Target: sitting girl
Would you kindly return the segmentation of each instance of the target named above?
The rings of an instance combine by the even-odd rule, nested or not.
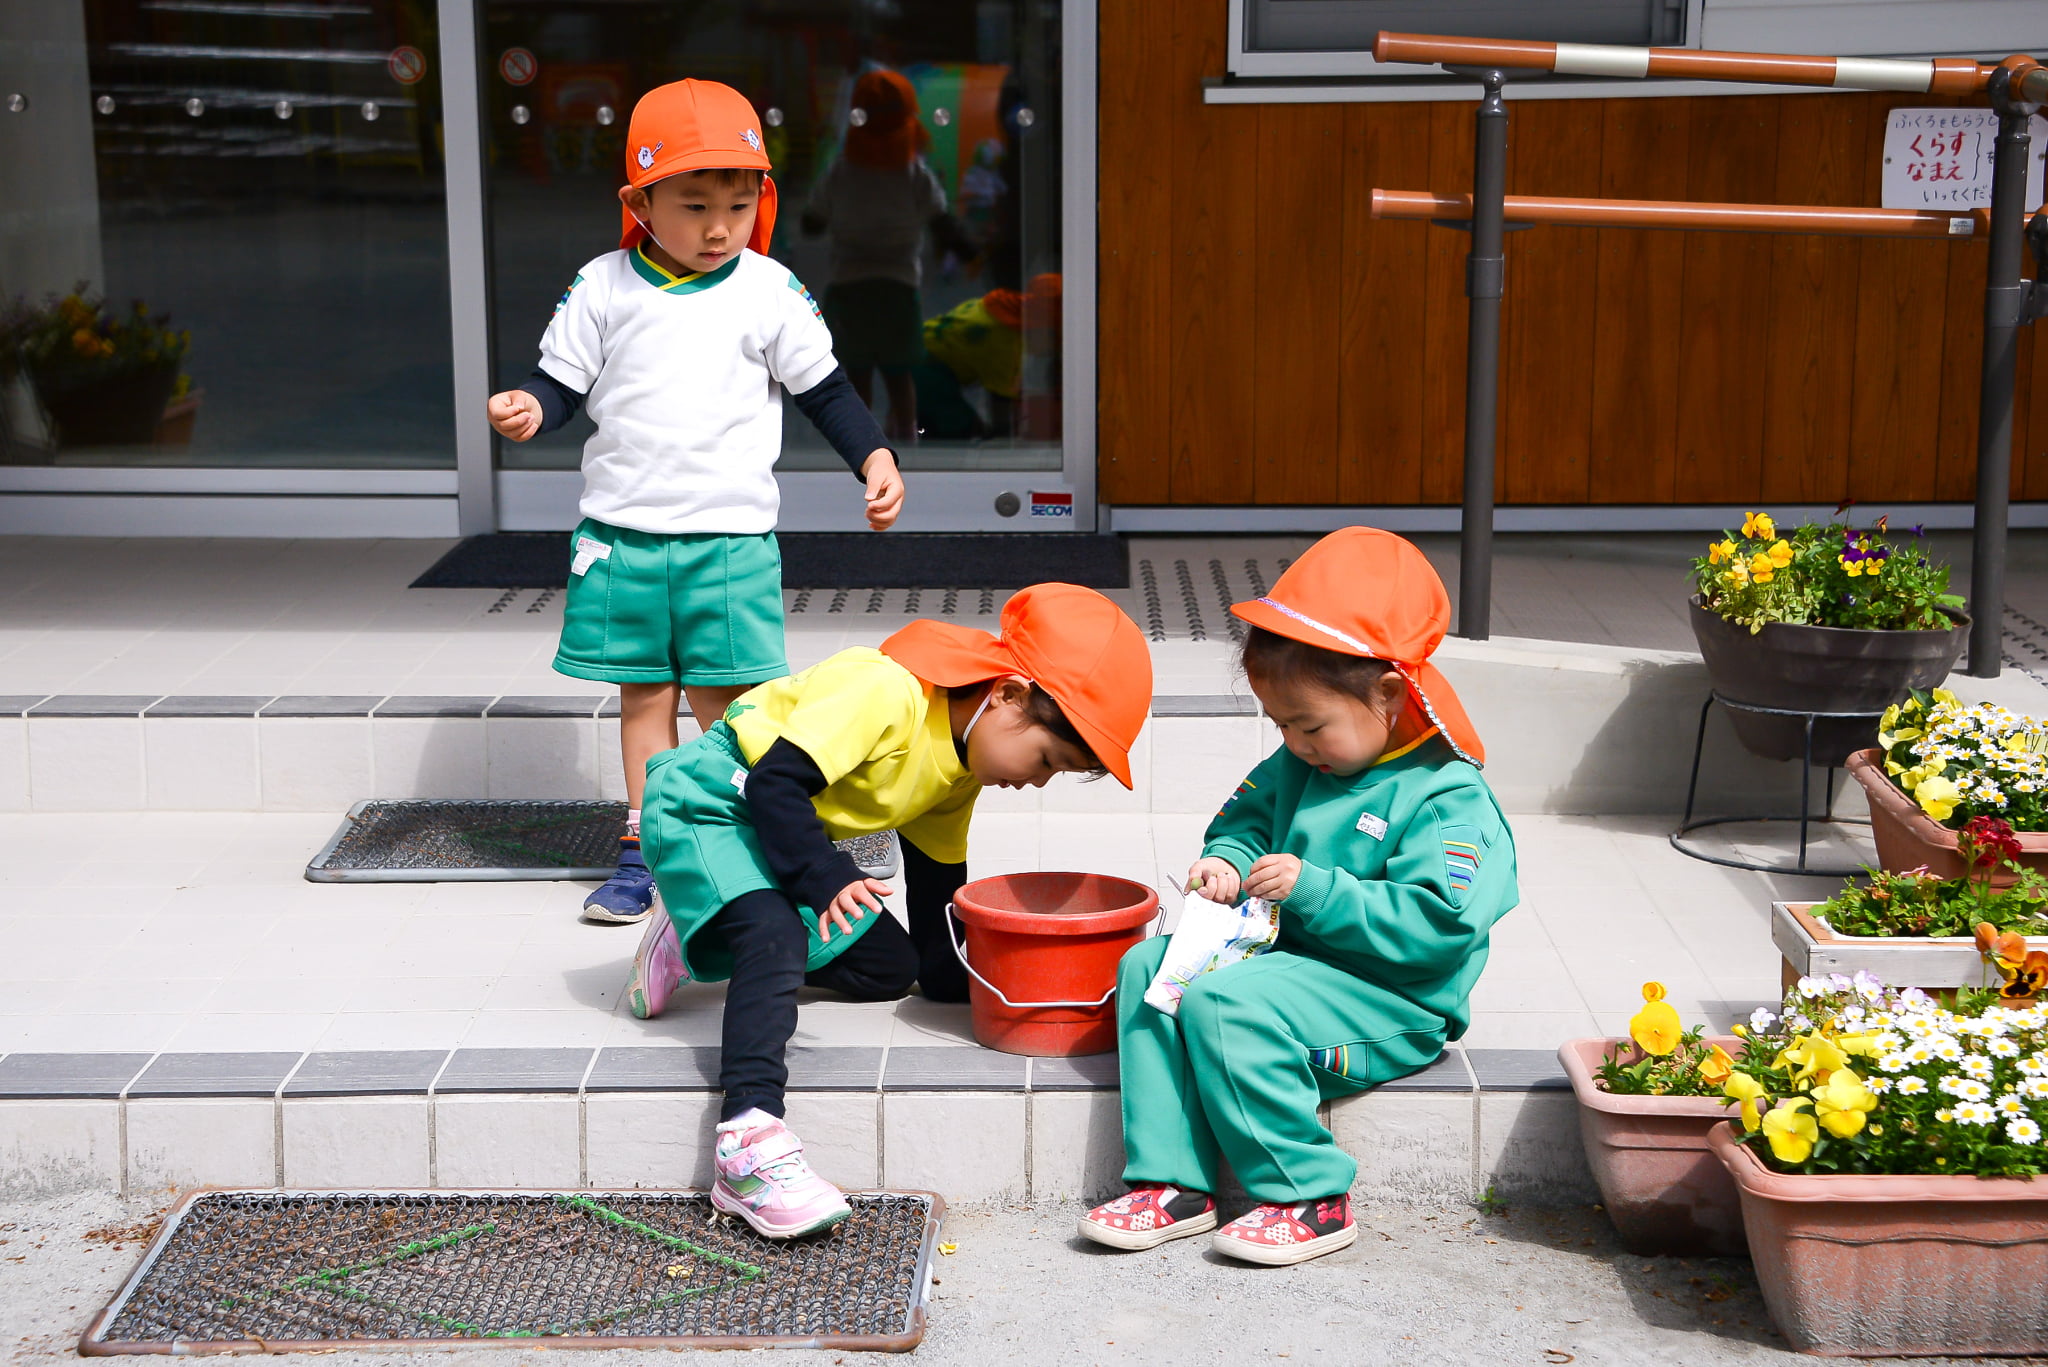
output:
[[[1214,1235],[1213,1248],[1233,1258],[1271,1265],[1295,1264],[1350,1245],[1357,1237],[1347,1197],[1357,1169],[1317,1118],[1321,1099],[1356,1092],[1428,1066],[1468,1025],[1467,997],[1487,958],[1489,927],[1518,901],[1512,836],[1478,769],[1484,752],[1451,686],[1427,659],[1444,637],[1450,606],[1439,578],[1415,546],[1384,531],[1352,527],[1327,536],[1285,571],[1269,596],[1231,608],[1253,627],[1242,649],[1247,681],[1284,741],[1237,789],[1211,824],[1189,883],[1220,903],[1251,894],[1277,904],[1281,921],[1274,949],[1193,979],[1172,1016],[1142,1000],[1168,943],[1163,936],[1136,946],[1122,961],[1117,994],[1128,1193],[1082,1216],[1079,1233],[1116,1249],[1139,1250],[1215,1229],[1219,1159],[1226,1159],[1258,1206]]]
[[[796,1137],[784,1126],[785,1050],[798,1022],[798,988],[810,984],[870,1002],[901,997],[917,982],[936,1001],[966,1001],[966,975],[951,946],[946,906],[965,879],[968,825],[983,786],[1040,787],[1056,772],[1108,772],[1130,787],[1129,752],[1150,711],[1152,670],[1143,633],[1109,599],[1077,585],[1041,584],[1016,593],[1003,610],[1000,637],[953,624],[914,621],[875,648],[857,647],[742,695],[703,737],[651,759],[640,833],[667,915],[654,918],[636,956],[628,1003],[643,1020],[658,1014],[679,982],[730,979],[724,1009],[712,1203],[769,1237],[792,1237],[828,1227],[851,1213],[841,1191],[811,1171]],[[868,877],[832,842],[895,829],[902,839],[909,931],[881,904],[890,885]]]

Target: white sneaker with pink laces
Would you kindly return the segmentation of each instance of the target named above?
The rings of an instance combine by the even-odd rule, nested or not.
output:
[[[682,956],[674,924],[664,908],[657,906],[636,953],[628,989],[629,1009],[636,1018],[646,1020],[661,1015],[675,987],[691,980]]]
[[[848,1218],[852,1210],[839,1188],[817,1175],[803,1158],[801,1144],[780,1119],[756,1111],[739,1125],[723,1124],[716,1130],[715,1178],[710,1201],[720,1211],[740,1216],[758,1233],[769,1238],[787,1239],[823,1230]]]

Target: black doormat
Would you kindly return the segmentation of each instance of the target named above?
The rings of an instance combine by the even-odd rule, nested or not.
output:
[[[620,837],[625,833],[625,803],[588,800],[452,800],[367,800],[352,807],[337,833],[307,866],[306,877],[315,882],[488,881],[606,879],[617,869]]]
[[[719,1215],[702,1193],[445,1191],[331,1192],[196,1192],[169,1216],[138,1267],[81,1339],[82,1354],[308,1351],[356,1346],[695,1347],[801,1347],[906,1352],[924,1335],[931,1260],[944,1202],[930,1193],[853,1193],[851,1216],[827,1232],[796,1240],[766,1241],[736,1218]]]
[[[608,879],[616,867],[627,812],[623,802],[578,800],[433,799],[429,800],[367,800],[352,807],[341,826],[309,864],[305,877],[314,882],[500,881]],[[900,870],[900,848],[894,833],[884,832],[836,842],[868,877],[888,879]]]
[[[1123,537],[1073,533],[1012,533],[960,534],[890,533],[779,533],[785,589],[892,588],[1020,588],[1033,583],[1062,580],[1104,590],[1129,587],[1129,564]],[[569,575],[569,534],[513,532],[474,536],[460,542],[410,585],[414,588],[546,589],[566,587]]]

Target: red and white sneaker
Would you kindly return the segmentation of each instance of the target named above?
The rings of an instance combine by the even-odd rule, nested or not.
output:
[[[1286,1205],[1262,1204],[1224,1227],[1213,1237],[1212,1246],[1217,1253],[1239,1260],[1273,1266],[1297,1264],[1351,1246],[1358,1236],[1346,1195]]]
[[[674,924],[664,909],[657,908],[637,950],[628,987],[628,1005],[633,1015],[641,1020],[653,1019],[661,1014],[676,987],[691,980],[682,956]]]
[[[1208,1195],[1167,1186],[1145,1186],[1095,1208],[1077,1221],[1078,1234],[1095,1242],[1126,1251],[1144,1251],[1169,1241],[1203,1233],[1215,1229],[1218,1217],[1213,1199]]]

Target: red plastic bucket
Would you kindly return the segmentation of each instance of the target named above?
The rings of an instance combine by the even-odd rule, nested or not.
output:
[[[1012,1054],[1059,1057],[1106,1053],[1116,1048],[1115,990],[1118,962],[1140,940],[1159,909],[1155,890],[1130,880],[1088,873],[1034,872],[998,876],[967,883],[955,894],[954,909],[965,929],[965,947],[955,940],[954,948],[969,972],[973,1033],[983,1046]]]

